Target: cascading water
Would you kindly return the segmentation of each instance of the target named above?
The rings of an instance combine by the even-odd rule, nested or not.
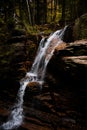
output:
[[[6,130],[11,130],[15,128],[20,126],[22,124],[23,120],[23,98],[26,87],[28,83],[33,82],[38,82],[41,87],[44,81],[44,78],[46,70],[46,67],[49,61],[53,54],[55,47],[62,43],[62,40],[61,39],[64,34],[65,30],[66,30],[67,26],[65,28],[57,31],[52,34],[48,37],[48,39],[43,38],[40,43],[39,46],[35,60],[31,68],[30,72],[27,73],[24,79],[20,81],[20,86],[17,96],[17,100],[13,107],[13,110],[12,110],[7,122],[3,124],[1,125],[3,126],[0,126],[1,129]]]

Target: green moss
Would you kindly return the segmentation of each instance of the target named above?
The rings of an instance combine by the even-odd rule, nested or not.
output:
[[[74,34],[74,36],[76,40],[79,39],[87,39],[87,14],[85,14],[83,15],[75,21]]]

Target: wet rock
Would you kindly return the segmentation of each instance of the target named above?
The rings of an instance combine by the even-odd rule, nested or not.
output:
[[[41,93],[40,90],[41,90],[41,86],[38,82],[32,81],[34,82],[29,82],[26,88],[26,94],[25,98],[27,98],[29,95],[30,98]]]
[[[69,43],[73,41],[74,41],[73,32],[73,25],[75,24],[71,24],[67,26],[63,36],[62,39],[64,42]]]
[[[29,87],[39,87],[41,85],[39,83],[34,81],[35,82],[31,82],[26,86]]]

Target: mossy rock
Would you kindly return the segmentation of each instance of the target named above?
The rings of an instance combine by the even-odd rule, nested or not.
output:
[[[74,31],[73,36],[74,34],[74,40],[87,39],[87,13],[83,15],[79,18],[77,19],[76,19],[74,27]]]

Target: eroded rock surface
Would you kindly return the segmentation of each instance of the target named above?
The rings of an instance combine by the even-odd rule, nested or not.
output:
[[[72,118],[73,118],[78,122],[80,123],[79,126],[81,125],[82,129],[84,129],[83,125],[83,123],[86,128],[87,117],[87,102],[86,104],[87,96],[87,86],[86,88],[87,81],[86,83],[87,77],[86,79],[87,71],[87,40],[80,40],[72,43],[67,44],[65,43],[62,44],[56,48],[54,54],[49,63],[47,69],[46,80],[48,84],[49,87],[50,85],[51,93],[51,97],[54,99],[56,108],[57,107],[59,107],[59,99],[58,94],[60,94],[62,99],[61,98],[62,104],[61,109],[62,107],[63,111],[66,111],[69,109],[70,114],[73,110]],[[74,118],[74,114],[78,114],[75,116]],[[56,92],[57,96],[55,94]],[[66,113],[68,112],[64,112]],[[70,116],[69,114],[68,116]],[[58,109],[57,110],[58,112]]]

